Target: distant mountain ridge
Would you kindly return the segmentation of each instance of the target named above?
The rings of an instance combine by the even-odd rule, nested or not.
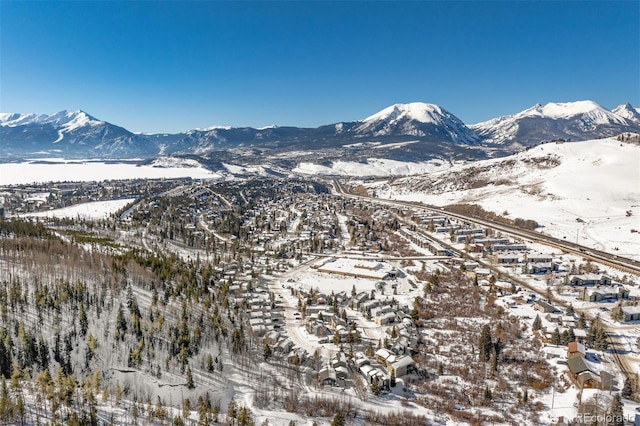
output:
[[[640,127],[640,116],[637,121],[630,118],[636,110],[629,106],[625,108],[623,104],[615,109],[628,117],[608,110],[592,101],[581,101],[569,103],[549,103],[545,105],[537,104],[517,114],[504,116],[468,126],[482,138],[485,143],[502,145],[515,142],[527,146],[533,145],[544,141],[561,139],[568,140],[587,140],[613,136],[626,132],[637,132]]]
[[[0,154],[9,156],[33,153],[55,153],[59,155],[80,156],[90,153],[97,155],[104,155],[108,157],[121,156],[127,157],[141,155],[145,156],[156,152],[155,148],[150,149],[144,136],[137,135],[123,128],[104,121],[99,120],[83,111],[62,111],[52,115],[47,115],[4,113],[0,113]]]
[[[258,156],[287,154],[293,151],[304,151],[308,156],[328,159],[349,156],[357,161],[370,157],[400,160],[424,160],[434,158],[484,158],[513,152],[516,146],[530,146],[544,141],[560,139],[583,140],[617,135],[624,132],[640,132],[640,111],[628,104],[623,104],[610,111],[591,101],[538,104],[522,112],[467,126],[456,116],[437,105],[419,102],[392,105],[362,120],[336,123],[313,128],[306,128],[270,126],[262,129],[218,126],[202,129],[195,129],[176,134],[136,134],[119,126],[98,119],[82,111],[64,111],[51,115],[0,113],[0,155],[6,159],[33,154],[78,157],[86,156],[112,158],[142,157],[147,158],[168,154],[225,156],[240,151]]]

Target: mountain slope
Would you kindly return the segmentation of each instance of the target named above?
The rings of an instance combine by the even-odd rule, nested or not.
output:
[[[396,104],[386,108],[375,114],[357,123],[351,131],[360,136],[378,137],[394,135],[398,136],[429,137],[458,143],[469,144],[477,143],[480,138],[459,119],[451,113],[436,105],[417,102],[406,104]]]
[[[479,204],[485,209],[512,218],[518,217],[535,220],[543,226],[539,231],[595,248],[640,259],[640,236],[638,222],[640,214],[640,145],[609,138],[590,141],[542,144],[511,156],[455,166],[445,171],[424,175],[399,178],[367,184],[369,191],[382,198],[413,200],[435,205],[462,203]]]
[[[612,114],[613,113],[628,120],[640,125],[640,108],[635,108],[628,103],[624,104],[620,105],[612,110]]]
[[[482,137],[485,143],[503,145],[515,142],[528,146],[545,141],[562,139],[567,140],[583,140],[614,136],[624,132],[631,132],[640,130],[640,124],[606,109],[592,101],[578,101],[580,102],[538,104],[517,114],[499,117],[488,121],[468,126]]]
[[[145,136],[136,135],[121,127],[97,119],[82,111],[62,111],[52,115],[18,114],[0,114],[0,138],[3,142],[0,148],[2,154],[8,156],[30,152],[53,152],[60,154],[73,156],[89,154],[108,157],[156,154],[157,148],[147,146]]]

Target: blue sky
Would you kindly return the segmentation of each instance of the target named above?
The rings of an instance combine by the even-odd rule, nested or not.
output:
[[[640,107],[640,1],[591,1],[333,2],[85,1],[22,1],[0,0],[0,111],[48,113],[79,109],[133,131],[174,132],[215,125],[260,127],[273,124],[309,127],[364,118],[392,104],[417,101],[439,104],[469,124],[520,111],[537,103],[593,100],[610,109],[625,101]]]

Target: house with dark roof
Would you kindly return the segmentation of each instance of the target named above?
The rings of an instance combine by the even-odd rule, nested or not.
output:
[[[579,275],[576,275],[571,278],[570,283],[573,286],[599,286],[597,285],[606,286],[611,285],[611,278],[605,275],[593,274],[583,274]]]
[[[598,371],[590,362],[579,356],[575,356],[567,361],[568,368],[574,381],[578,383],[581,388],[592,388],[604,390],[612,388],[613,382],[613,376],[609,373],[603,370]]]
[[[579,292],[579,298],[584,301],[593,302],[623,300],[628,299],[630,292],[625,288],[621,286],[606,286],[608,287],[582,288]]]

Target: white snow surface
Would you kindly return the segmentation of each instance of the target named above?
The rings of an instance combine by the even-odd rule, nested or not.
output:
[[[613,113],[633,122],[640,124],[640,108],[635,108],[628,103],[617,106],[612,111]]]
[[[85,125],[98,125],[103,123],[85,112],[80,110],[74,111],[68,111],[64,110],[51,115],[44,114],[38,115],[31,113],[27,114],[13,113],[0,113],[0,125],[9,127],[13,127],[21,125],[36,124],[51,124],[65,132],[69,132]]]
[[[424,123],[432,123],[436,124],[440,123],[441,116],[445,114],[439,105],[419,102],[411,102],[413,103],[401,104],[394,104],[362,120],[365,123],[378,121],[382,120],[397,121],[404,118]]]
[[[357,133],[362,133],[366,134],[372,132],[376,136],[382,136],[397,133],[405,135],[420,136],[427,135],[418,123],[431,124],[448,134],[451,140],[458,142],[473,143],[478,140],[478,136],[468,128],[459,118],[437,105],[419,102],[404,104],[396,104],[386,108],[375,114],[360,121],[355,129]]]
[[[425,173],[433,173],[450,167],[450,163],[440,160],[431,160],[427,162],[405,162],[387,159],[371,158],[365,163],[350,161],[337,161],[328,166],[305,162],[300,163],[297,167],[292,170],[295,173],[312,175],[363,176],[404,176]]]
[[[464,203],[478,204],[488,210],[514,218],[533,219],[543,226],[539,231],[589,247],[640,260],[640,233],[634,231],[640,231],[640,146],[619,142],[613,138],[560,144],[550,143],[541,145],[509,157],[455,166],[449,170],[426,176],[405,177],[391,182],[379,182],[368,184],[369,189],[381,198],[421,201],[433,205]],[[471,178],[493,182],[479,188],[462,189],[460,180]]]
[[[127,179],[150,179],[190,177],[196,179],[212,179],[221,178],[219,174],[211,172],[192,160],[182,160],[165,157],[163,159],[159,159],[152,165],[138,165],[127,163],[112,163],[73,161],[69,161],[61,159],[47,159],[48,163],[36,163],[32,161],[17,163],[6,163],[0,164],[0,185],[11,185],[52,182],[75,181],[97,181]]]
[[[45,212],[31,213],[24,216],[31,217],[70,218],[97,219],[103,219],[108,217],[136,199],[134,198],[125,198],[116,200],[100,201],[83,203],[63,208],[50,210]]]
[[[552,119],[567,119],[580,116],[594,124],[628,124],[624,117],[606,109],[595,102],[589,100],[563,103],[548,103],[544,105],[537,104],[525,110],[515,114],[498,117],[487,121],[474,124],[469,126],[473,130],[493,127],[500,124],[503,125],[522,118],[533,117]]]

